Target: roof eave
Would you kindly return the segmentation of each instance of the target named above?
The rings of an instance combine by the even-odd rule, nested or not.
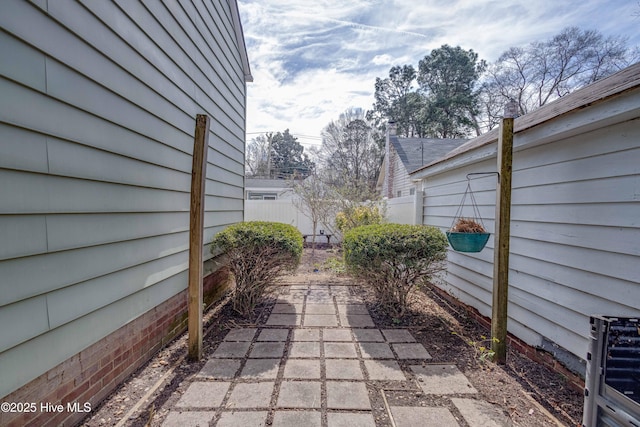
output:
[[[240,52],[243,70],[244,78],[245,82],[253,82],[253,77],[251,73],[249,61],[241,22],[237,0],[231,0],[229,1],[232,16],[235,34],[238,45]]]

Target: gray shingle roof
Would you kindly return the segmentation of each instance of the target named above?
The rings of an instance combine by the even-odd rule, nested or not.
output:
[[[468,141],[467,139],[448,139],[426,138],[400,138],[396,136],[391,136],[390,140],[392,144],[406,168],[408,174],[424,165],[428,164],[443,157],[448,153]]]

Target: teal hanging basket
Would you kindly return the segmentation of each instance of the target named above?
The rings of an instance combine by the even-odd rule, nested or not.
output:
[[[455,251],[462,252],[474,253],[482,251],[489,239],[491,233],[473,233],[455,232],[447,231],[446,234],[448,240],[451,246]]]
[[[461,202],[455,215],[450,230],[446,232],[447,239],[454,250],[459,252],[474,253],[480,252],[486,245],[491,234],[487,232],[480,214],[479,209],[470,184],[470,175],[485,175],[493,173],[476,173],[467,175],[467,186],[462,198]],[[468,196],[471,202],[471,207],[473,211],[473,217],[466,218],[461,215],[467,198]]]

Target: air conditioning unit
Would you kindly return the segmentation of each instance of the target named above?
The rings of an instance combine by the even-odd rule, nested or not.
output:
[[[587,357],[587,362],[583,419],[583,427],[640,427],[640,323],[638,318],[631,318],[600,316],[595,316],[590,318],[591,330],[590,348]]]

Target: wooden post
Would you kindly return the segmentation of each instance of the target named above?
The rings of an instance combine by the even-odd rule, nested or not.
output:
[[[188,294],[188,355],[191,360],[200,360],[202,356],[202,326],[203,298],[202,294],[203,272],[203,240],[204,218],[204,201],[207,155],[210,120],[208,116],[199,114],[196,118],[192,170],[190,212],[189,257]]]
[[[495,352],[494,361],[499,364],[506,364],[507,338],[508,296],[509,259],[510,224],[512,179],[513,137],[514,115],[512,104],[505,108],[505,116],[502,121],[499,134],[497,154],[497,164],[499,176],[496,192],[496,206],[494,244],[493,300],[492,309],[492,325],[491,329],[492,339],[491,349]]]

